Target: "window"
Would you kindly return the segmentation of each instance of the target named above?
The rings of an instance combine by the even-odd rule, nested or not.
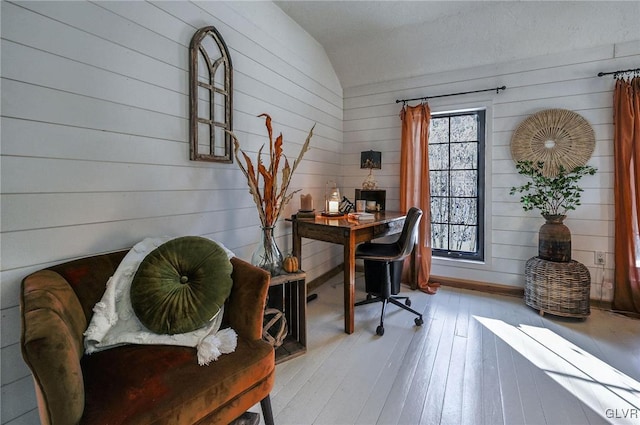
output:
[[[431,211],[431,227],[433,256],[480,260],[484,260],[484,197],[484,158],[485,110],[432,114],[429,132],[429,152]]]

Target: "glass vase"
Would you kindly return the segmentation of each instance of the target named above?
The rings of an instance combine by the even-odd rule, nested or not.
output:
[[[282,270],[283,262],[283,256],[276,242],[274,235],[274,227],[261,227],[261,239],[252,255],[251,262],[252,264],[269,272],[273,276],[280,274]]]

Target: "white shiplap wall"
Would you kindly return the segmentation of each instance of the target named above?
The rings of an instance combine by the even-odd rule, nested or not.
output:
[[[295,158],[312,124],[317,123],[311,149],[297,171],[291,186],[322,200],[325,181],[341,173],[343,91],[322,47],[270,2],[245,3],[227,2],[1,2],[2,101],[1,214],[2,399],[1,423],[30,424],[38,422],[31,377],[20,355],[18,294],[21,279],[33,271],[78,257],[124,249],[147,236],[192,234],[212,236],[247,260],[258,239],[258,217],[244,179],[236,165],[193,162],[188,160],[188,44],[197,28],[213,24],[226,40],[234,66],[234,129],[245,149],[254,155],[267,138],[263,120],[255,116],[265,111],[274,117],[274,131],[284,133],[286,155]],[[303,255],[310,280],[341,263],[340,247],[304,240]],[[283,250],[291,250],[290,224],[283,222],[277,228],[278,241]],[[287,214],[298,208],[299,200],[295,198]]]
[[[613,192],[613,79],[609,77],[599,78],[597,72],[634,68],[640,66],[640,41],[506,63],[391,81],[345,89],[343,179],[348,194],[360,185],[366,174],[358,165],[360,151],[371,149],[383,151],[383,168],[374,172],[380,188],[386,189],[389,208],[399,207],[400,106],[394,100],[469,91],[506,85],[508,89],[498,94],[492,92],[430,100],[432,112],[478,107],[487,107],[487,148],[486,261],[482,264],[434,258],[432,273],[436,275],[522,287],[524,283],[524,266],[527,259],[537,254],[537,231],[544,221],[536,212],[524,213],[517,197],[508,195],[510,187],[525,181],[517,173],[510,154],[510,139],[517,125],[531,114],[547,108],[565,108],[579,113],[591,123],[596,135],[596,149],[589,163],[598,168],[597,174],[583,179],[581,183],[584,189],[581,206],[569,213],[566,222],[572,232],[572,256],[590,269],[593,281],[591,298],[610,300],[613,294],[602,281],[611,282],[613,274],[614,227]],[[607,252],[605,270],[594,265],[595,250]]]

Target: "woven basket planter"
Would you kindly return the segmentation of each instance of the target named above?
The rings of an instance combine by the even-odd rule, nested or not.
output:
[[[591,281],[590,274],[586,266],[574,260],[567,262],[556,262],[544,260],[537,257],[533,257],[527,261],[525,268],[525,304],[533,308],[539,310],[540,314],[548,313],[558,316],[584,318],[590,314],[590,285]]]

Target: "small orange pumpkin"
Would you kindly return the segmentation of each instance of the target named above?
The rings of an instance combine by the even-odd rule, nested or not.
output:
[[[293,254],[289,254],[284,258],[283,265],[284,270],[288,273],[290,273],[297,272],[299,267],[299,263],[297,258]]]

